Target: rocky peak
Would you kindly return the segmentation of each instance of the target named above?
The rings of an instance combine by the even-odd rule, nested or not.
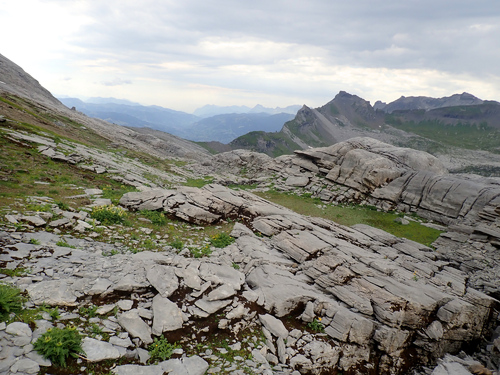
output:
[[[410,110],[423,109],[427,111],[438,108],[466,105],[474,105],[483,104],[484,101],[468,93],[465,92],[461,94],[455,94],[449,97],[435,98],[423,96],[416,96],[418,97],[410,96],[408,97],[402,96],[398,99],[382,107],[379,106],[384,112],[391,113],[396,110]]]

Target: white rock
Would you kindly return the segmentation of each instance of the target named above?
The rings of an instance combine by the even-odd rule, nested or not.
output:
[[[288,331],[280,320],[269,314],[264,314],[266,315],[259,315],[259,318],[261,322],[274,336],[279,337],[286,339],[288,336]]]
[[[120,357],[120,351],[111,344],[107,342],[101,341],[92,338],[86,337],[82,341],[82,348],[86,355],[87,360],[91,362],[96,362],[101,361],[107,359],[116,359]]]
[[[183,319],[182,312],[176,304],[172,302],[168,299],[161,296],[162,295],[158,295],[153,298],[153,303],[152,307],[153,313],[153,318],[152,333],[157,336],[161,336],[163,332],[172,331],[182,328],[183,324]]]

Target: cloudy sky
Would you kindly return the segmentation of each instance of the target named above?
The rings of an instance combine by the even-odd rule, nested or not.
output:
[[[303,104],[314,107],[324,105],[341,90],[360,96],[373,104],[376,100],[392,101],[402,96],[422,95],[440,97],[467,91],[483,99],[500,100],[500,0],[260,0],[10,0],[1,0],[0,17],[3,32],[0,53],[22,67],[55,95],[65,95],[83,98],[95,96],[123,98],[147,105],[153,104],[189,112],[205,104],[254,106],[260,104],[270,107]]]

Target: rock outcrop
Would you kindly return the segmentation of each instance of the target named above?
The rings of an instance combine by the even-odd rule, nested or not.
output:
[[[230,217],[236,213],[257,233],[262,233],[268,239],[261,239],[240,227],[236,227],[238,240],[227,249],[227,263],[237,262],[246,275],[246,285],[256,295],[255,299],[267,312],[279,318],[300,311],[305,321],[315,317],[321,318],[330,346],[340,352],[338,362],[329,364],[345,371],[354,367],[363,368],[362,373],[400,373],[412,365],[412,358],[418,358],[419,362],[430,363],[447,352],[457,351],[463,343],[479,339],[496,301],[487,295],[470,288],[467,284],[468,274],[455,268],[452,261],[427,247],[408,240],[403,240],[371,227],[360,225],[349,228],[322,219],[308,218],[270,204],[246,192],[237,192],[215,185],[210,185],[200,190],[183,188],[176,192],[159,190],[125,194],[120,203],[132,209],[138,209],[155,201],[155,207],[183,219],[196,222],[202,217],[211,222]],[[302,361],[289,353],[288,357],[304,368],[308,367],[306,358]],[[407,163],[420,164],[409,157]]]

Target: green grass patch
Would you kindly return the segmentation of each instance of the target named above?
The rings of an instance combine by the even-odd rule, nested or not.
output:
[[[141,210],[139,213],[143,216],[148,219],[155,225],[162,226],[166,225],[169,221],[163,212],[146,210]]]
[[[28,270],[24,268],[20,267],[21,268],[12,269],[8,269],[4,268],[0,269],[0,274],[3,274],[8,276],[13,277],[25,276],[28,272]]]
[[[210,241],[211,245],[217,248],[223,248],[231,244],[236,240],[228,234],[223,232],[210,237]]]
[[[56,246],[66,247],[69,248],[76,249],[76,246],[68,244],[68,243],[63,240],[59,240],[58,242],[57,240]]]
[[[395,219],[401,216],[399,213],[378,211],[372,207],[355,205],[343,206],[326,205],[326,208],[318,207],[318,200],[310,197],[284,193],[270,190],[266,192],[256,194],[266,199],[290,209],[300,214],[328,219],[343,225],[350,226],[357,224],[366,224],[383,230],[398,237],[406,238],[415,241],[424,245],[429,246],[437,239],[442,232],[438,230],[424,226],[417,222],[410,221],[409,225],[405,225],[395,222]]]
[[[231,184],[226,187],[233,189],[234,190],[253,190],[257,188],[258,184],[247,184],[249,185],[243,184]]]
[[[210,256],[212,253],[212,251],[210,245],[203,245],[205,246],[198,247],[194,247],[192,246],[188,247],[189,250],[191,254],[194,258],[198,258]]]
[[[111,205],[105,205],[101,206],[93,207],[92,211],[90,215],[93,218],[99,221],[104,225],[117,224],[123,223],[127,217],[127,213],[122,207]]]
[[[188,178],[186,182],[187,183],[184,183],[185,186],[201,188],[202,187],[213,182],[214,180],[215,179],[211,176],[205,176],[205,177],[197,179]]]
[[[132,186],[124,185],[113,185],[109,184],[102,187],[103,194],[102,192],[102,197],[106,199],[110,199],[115,206],[119,201],[123,195],[129,192],[136,192],[138,191],[136,187]]]
[[[490,126],[484,121],[478,124],[465,121],[454,124],[447,124],[439,120],[405,121],[396,114],[386,115],[386,122],[391,125],[402,130],[416,134],[445,145],[475,150],[486,150],[500,154],[500,131]]]

